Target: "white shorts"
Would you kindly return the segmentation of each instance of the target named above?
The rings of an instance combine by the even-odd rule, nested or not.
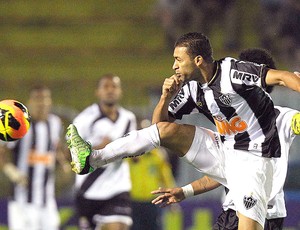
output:
[[[192,144],[189,150],[183,158],[186,162],[192,165],[199,171],[208,175],[217,181],[225,186],[228,186],[225,177],[225,156],[223,150],[223,146],[219,134],[208,129],[201,127],[196,127],[195,136]]]
[[[190,149],[183,158],[189,163],[193,165],[196,169],[204,173],[230,189],[234,203],[238,212],[258,222],[263,226],[267,212],[267,205],[270,195],[272,187],[273,170],[274,164],[272,164],[271,159],[257,156],[248,151],[235,150],[227,149],[220,140],[219,134],[200,127],[196,127],[196,133],[192,145]]]
[[[256,221],[264,226],[265,219],[267,214],[267,206],[270,196],[272,188],[274,168],[274,164],[272,164],[272,159],[257,156],[248,151],[236,150],[225,150],[225,170],[228,187],[232,193],[232,198],[238,212]]]
[[[52,202],[51,204],[44,207],[32,204],[25,203],[13,201],[8,201],[8,224],[10,230],[30,229],[49,230],[58,230],[60,222],[59,216],[56,204]]]

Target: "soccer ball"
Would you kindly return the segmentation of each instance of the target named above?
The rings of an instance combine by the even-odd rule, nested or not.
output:
[[[26,134],[30,127],[30,120],[31,118],[27,108],[21,102],[14,100],[6,99],[8,100],[4,100],[0,101],[0,139],[4,141],[13,141],[17,140],[21,138]]]

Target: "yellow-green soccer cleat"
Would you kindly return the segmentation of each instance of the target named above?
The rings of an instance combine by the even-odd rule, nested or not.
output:
[[[294,133],[294,134],[299,135],[300,135],[300,113],[298,113],[294,115],[292,119],[292,122],[291,127]]]
[[[91,144],[85,141],[80,137],[76,128],[74,124],[70,124],[67,129],[67,138],[68,148],[70,149],[72,161],[71,163],[72,169],[75,173],[83,175],[94,171],[94,169],[90,166],[89,162],[89,158],[92,151]]]

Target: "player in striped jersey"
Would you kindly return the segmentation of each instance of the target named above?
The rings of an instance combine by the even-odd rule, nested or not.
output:
[[[129,166],[128,161],[118,161],[98,169],[87,175],[76,175],[76,201],[77,213],[79,217],[79,229],[105,229],[107,230],[112,229],[127,230],[132,223],[130,194],[131,184]],[[116,139],[133,130],[137,127],[135,115],[130,111],[120,106],[119,103],[122,93],[121,82],[119,77],[113,74],[106,74],[99,79],[96,90],[96,95],[98,102],[89,106],[80,113],[74,120],[80,134],[91,143],[94,148],[102,148],[111,141]]]
[[[282,85],[300,92],[300,78],[293,73],[270,69],[263,65],[240,61],[230,57],[215,61],[212,56],[212,49],[207,37],[199,33],[188,33],[180,37],[175,44],[174,55],[175,60],[173,66],[175,74],[169,78],[165,79],[160,100],[153,113],[154,126],[131,133],[107,145],[104,149],[92,151],[89,145],[80,138],[74,125],[70,125],[68,131],[69,141],[69,147],[71,151],[73,170],[79,173],[89,168],[95,168],[124,157],[139,155],[158,146],[163,146],[171,149],[180,157],[184,158],[193,165],[229,187],[233,195],[239,218],[239,229],[261,229],[264,224],[267,211],[267,204],[272,188],[273,167],[271,161],[272,157],[280,157],[280,143],[275,121],[276,114],[272,100],[264,89],[268,85]],[[173,123],[176,118],[181,118],[184,113],[177,117],[168,116],[174,114],[181,108],[182,102],[189,104],[183,108],[186,114],[197,112],[202,112],[216,124],[219,135],[215,135],[211,131],[198,127]],[[205,163],[202,164],[201,158],[210,156],[215,163],[214,170],[206,171]]]
[[[278,111],[278,115],[276,119],[276,125],[279,131],[280,138],[282,149],[282,156],[279,158],[274,158],[273,162],[275,166],[274,180],[275,184],[273,186],[277,187],[270,196],[264,230],[282,230],[284,218],[287,214],[285,205],[283,187],[287,173],[289,149],[296,134],[291,130],[291,126],[285,124],[291,123],[292,118],[298,111],[288,108],[276,106],[274,108]],[[180,202],[191,196],[202,194],[212,190],[220,186],[221,184],[208,176],[205,176],[181,188],[180,187],[172,188],[159,188],[158,190],[152,191],[152,194],[162,194],[154,199],[151,203],[164,207],[171,204]],[[214,230],[219,230],[223,229],[230,230],[237,230],[239,221],[237,215],[232,195],[226,187],[226,197],[223,206],[223,211],[218,217],[213,227]],[[275,190],[279,193],[274,194]],[[209,167],[209,163],[205,166]],[[205,162],[206,158],[202,160]]]
[[[279,158],[274,158],[275,168],[276,172],[274,175],[274,181],[276,185],[281,187],[278,193],[271,198],[268,205],[267,216],[264,228],[266,230],[279,230],[283,229],[284,216],[286,218],[286,211],[284,197],[284,193],[283,188],[285,179],[287,172],[288,159],[289,153],[289,148],[296,134],[295,132],[292,132],[291,127],[285,124],[288,120],[292,120],[293,114],[297,114],[297,111],[290,109],[276,106],[275,108],[278,110],[277,114],[276,123],[277,129],[279,133],[282,149],[282,156]],[[269,68],[276,69],[275,63],[272,57],[266,50],[260,49],[249,49],[241,52],[239,56],[239,60],[254,62],[260,64],[266,64]],[[230,191],[229,194],[227,193],[225,201],[223,205],[224,210],[217,220],[215,225],[215,229],[220,229],[226,226],[234,226],[236,223],[236,228],[228,228],[233,230],[237,228],[238,220],[237,216],[231,214],[231,210],[234,210],[235,215],[235,208],[233,203],[230,197]],[[273,89],[273,86],[267,87],[266,92],[271,93]],[[232,218],[225,218],[229,216]]]
[[[50,112],[52,103],[51,91],[47,87],[38,85],[33,87],[30,92],[28,104],[28,108],[32,117],[31,127],[26,135],[21,139],[15,142],[10,143],[6,146],[12,151],[12,163],[8,163],[4,166],[4,170],[13,182],[13,197],[8,203],[8,219],[9,229],[14,230],[26,229],[55,230],[59,229],[60,222],[55,197],[55,169],[56,159],[64,160],[63,152],[57,150],[61,146],[60,141],[62,137],[62,126],[61,119]],[[58,159],[57,154],[62,154]],[[8,171],[6,171],[8,165]]]
[[[294,139],[295,135],[292,131],[290,126],[285,125],[285,123],[291,123],[292,117],[298,111],[290,109],[276,106],[276,110],[278,110],[278,115],[276,119],[276,124],[280,137],[283,155],[279,158],[274,158],[274,163],[276,163],[275,169],[276,171],[274,180],[277,186],[281,187],[280,191],[271,200],[268,205],[268,211],[264,229],[267,230],[278,230],[283,229],[283,225],[284,217],[286,217],[286,212],[283,189],[285,178],[287,171],[289,147]],[[213,228],[214,230],[221,229],[236,230],[238,226],[238,218],[235,212],[235,207],[232,201],[230,191],[226,188],[226,198],[223,207],[223,211],[218,218]],[[270,54],[266,50],[260,49],[249,49],[241,52],[239,56],[239,60],[254,62],[260,64],[266,64],[269,68],[276,69],[274,61]],[[165,193],[160,190],[153,191],[153,194],[165,194],[154,200],[154,203],[168,205],[172,203],[176,203],[181,201],[185,198],[182,190],[177,188],[173,188],[175,189],[163,190],[168,192]],[[220,186],[221,184],[211,178],[204,176],[194,183],[196,190],[194,190],[194,194],[201,194]],[[270,94],[273,89],[273,85],[272,87],[267,87],[266,91]]]

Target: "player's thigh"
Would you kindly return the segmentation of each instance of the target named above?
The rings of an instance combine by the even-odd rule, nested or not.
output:
[[[240,213],[238,213],[239,220],[238,229],[241,230],[263,230],[263,226],[256,221],[245,216]]]
[[[177,152],[179,156],[182,156],[189,150],[194,138],[195,132],[195,126],[189,125],[179,124],[167,122],[158,122],[157,125],[159,132],[161,143],[161,145],[170,149]]]
[[[119,223],[118,222],[114,223],[110,223],[104,224],[100,227],[97,227],[96,230],[129,230],[129,226],[123,223]]]

